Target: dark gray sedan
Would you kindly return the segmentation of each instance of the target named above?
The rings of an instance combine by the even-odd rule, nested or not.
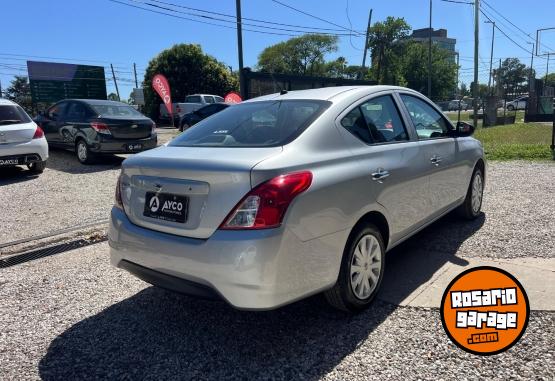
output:
[[[156,125],[153,121],[129,105],[119,102],[103,100],[90,100],[71,99],[61,101],[55,104],[37,118],[36,123],[44,130],[49,146],[74,150],[79,161],[84,164],[92,163],[98,154],[109,154],[136,153],[156,147],[157,143]]]

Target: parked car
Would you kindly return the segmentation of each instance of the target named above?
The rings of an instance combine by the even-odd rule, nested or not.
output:
[[[40,173],[44,171],[49,154],[47,141],[41,128],[35,124],[29,116],[20,106],[13,102],[5,99],[0,99],[0,168],[11,167],[18,165],[26,165],[31,172]]]
[[[224,103],[215,103],[202,107],[199,109],[190,113],[184,115],[181,120],[179,124],[179,130],[183,131],[187,129],[191,126],[208,117],[225,109],[231,105]]]
[[[74,150],[79,161],[84,164],[93,163],[97,154],[111,154],[134,153],[154,148],[157,144],[156,126],[154,122],[129,105],[115,101],[83,99],[69,99],[58,102],[37,118],[36,122],[43,129],[50,146]]]
[[[448,109],[450,111],[458,111],[460,107],[461,110],[467,111],[469,106],[465,101],[460,100],[452,100],[449,102]]]
[[[174,122],[175,126],[180,127],[179,123],[183,116],[209,104],[218,103],[224,103],[224,98],[216,95],[206,94],[194,94],[186,97],[184,102],[173,103],[172,106]],[[160,104],[159,113],[159,120],[172,123],[165,104]]]
[[[484,154],[480,142],[471,137],[474,128],[463,121],[454,126],[430,100],[410,89],[386,86],[353,86],[320,88],[269,95],[243,102],[205,119],[164,146],[129,158],[123,162],[109,228],[109,241],[112,263],[155,285],[175,291],[223,299],[239,309],[262,310],[275,308],[323,291],[331,305],[344,310],[357,311],[368,306],[377,293],[384,274],[385,253],[429,224],[455,209],[465,218],[474,219],[480,215],[485,172]]]
[[[524,96],[516,99],[510,102],[507,102],[506,107],[508,111],[521,110],[525,110],[528,99],[528,96]]]

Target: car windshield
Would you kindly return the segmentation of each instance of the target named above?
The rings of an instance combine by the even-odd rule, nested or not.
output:
[[[292,141],[304,131],[331,103],[326,101],[314,100],[285,100],[283,101],[264,101],[240,104],[228,108],[200,122],[177,137],[168,144],[172,146],[200,146],[223,147],[267,147],[284,145]]]
[[[4,125],[24,123],[28,123],[32,121],[27,114],[20,106],[14,105],[0,105],[0,126]]]
[[[105,117],[111,117],[120,118],[131,117],[135,118],[140,117],[145,118],[144,115],[130,106],[122,104],[111,104],[107,103],[105,104],[91,104],[91,106],[100,116]]]

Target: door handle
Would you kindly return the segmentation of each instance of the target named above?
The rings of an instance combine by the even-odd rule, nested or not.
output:
[[[372,173],[372,180],[377,181],[380,183],[382,183],[384,179],[390,176],[390,172],[381,168],[379,168],[378,167],[377,172]]]
[[[439,164],[440,164],[442,160],[440,156],[436,155],[435,155],[431,158],[430,159],[431,163],[437,166],[439,166]]]

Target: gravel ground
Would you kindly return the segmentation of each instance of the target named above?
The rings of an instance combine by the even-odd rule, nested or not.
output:
[[[402,247],[445,253],[452,256],[459,255],[498,258],[537,257],[555,257],[555,240],[552,235],[555,230],[555,219],[553,215],[555,200],[555,163],[512,162],[489,162],[486,193],[483,207],[485,214],[474,222],[462,221],[455,217],[449,216],[420,233],[418,238],[410,240]],[[2,198],[11,201],[4,205],[3,221],[0,225],[0,243],[12,241],[108,218],[113,201],[113,193],[122,157],[103,160],[100,165],[84,166],[78,163],[73,154],[63,151],[53,151],[47,170],[38,178],[27,177],[23,171],[0,175],[0,187]],[[176,130],[161,129],[161,140],[166,141]]]
[[[326,307],[318,296],[272,312],[254,313],[237,311],[220,302],[201,301],[156,289],[109,265],[107,244],[103,243],[47,258],[0,270],[0,356],[0,380],[44,379],[49,380],[86,379],[404,379],[546,379],[555,378],[555,313],[533,311],[527,331],[518,344],[505,353],[490,357],[473,356],[456,348],[444,335],[437,309],[402,308],[379,301],[366,312],[354,317],[349,317]]]
[[[30,176],[28,172],[20,167],[0,171],[0,193],[3,200],[2,224],[0,224],[0,244],[102,220],[107,220],[113,202],[114,191],[121,164],[126,155],[103,157],[94,165],[81,165],[72,152],[61,150],[51,150],[46,170],[39,176]],[[175,134],[176,129],[159,129],[159,140],[161,145]]]

